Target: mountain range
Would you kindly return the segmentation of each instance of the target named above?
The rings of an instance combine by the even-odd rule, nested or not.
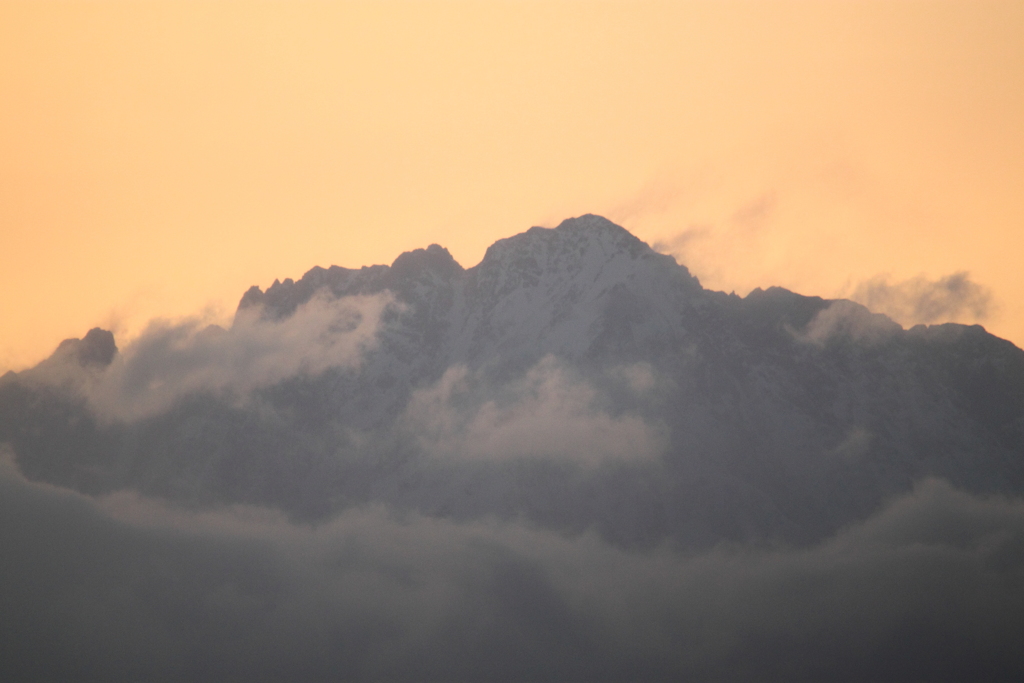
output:
[[[621,548],[708,548],[724,541],[805,546],[820,542],[933,477],[974,495],[1024,495],[1024,351],[976,326],[946,324],[906,328],[853,302],[805,296],[774,287],[740,296],[705,289],[687,269],[604,218],[587,214],[550,229],[536,227],[492,245],[478,266],[463,268],[438,244],[402,254],[389,266],[312,268],[303,277],[245,291],[230,329],[190,321],[155,323],[120,352],[111,333],[94,328],[82,340],[67,340],[40,366],[0,378],[0,441],[9,443],[23,476],[96,496],[127,489],[198,509],[234,504],[271,507],[300,522],[315,522],[366,504],[453,521],[513,520],[571,536],[595,529],[602,539]]]

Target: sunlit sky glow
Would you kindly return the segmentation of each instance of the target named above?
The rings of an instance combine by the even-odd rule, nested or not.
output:
[[[22,368],[48,355],[59,341],[100,325],[130,339],[153,316],[205,315],[227,321],[245,288],[300,275],[313,266],[389,263],[402,251],[439,242],[467,267],[496,239],[583,213],[600,213],[674,254],[710,287],[743,294],[757,286],[781,285],[806,294],[842,297],[870,278],[935,280],[960,271],[991,293],[993,307],[979,322],[995,333],[1024,344],[1024,2],[491,2],[454,3],[3,2],[0,10],[0,371]]]

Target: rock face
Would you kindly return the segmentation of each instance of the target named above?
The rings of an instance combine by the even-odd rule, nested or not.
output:
[[[275,505],[300,518],[318,518],[349,506],[373,502],[453,519],[520,518],[569,533],[595,528],[607,539],[626,546],[650,546],[667,540],[689,548],[732,538],[811,543],[864,516],[925,477],[940,477],[972,492],[1024,492],[1024,351],[976,326],[944,325],[906,329],[853,303],[807,297],[774,287],[741,297],[705,290],[687,269],[603,218],[588,215],[497,241],[477,266],[465,270],[438,244],[403,254],[390,266],[312,268],[304,277],[246,291],[225,344],[251,340],[240,328],[283,329],[318,298],[333,301],[390,293],[393,298],[357,365],[300,373],[241,394],[195,386],[168,410],[135,420],[105,416],[93,394],[32,379],[34,370],[0,381],[0,441],[9,441],[27,475],[95,492],[127,487],[196,503],[242,502]],[[128,379],[145,354],[130,349],[115,363],[113,336],[94,330],[70,347],[79,363],[105,367],[98,375]]]
[[[89,330],[83,339],[74,338],[65,340],[59,345],[54,355],[70,357],[76,362],[84,366],[95,366],[104,367],[110,365],[117,351],[113,334],[109,331],[97,327]]]

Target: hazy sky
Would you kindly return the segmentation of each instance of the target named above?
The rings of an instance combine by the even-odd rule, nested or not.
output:
[[[313,265],[390,263],[401,251],[440,242],[468,267],[498,238],[585,212],[601,213],[678,257],[709,287],[740,292],[774,284],[817,295],[923,296],[932,283],[967,283],[976,303],[959,314],[1022,346],[1024,339],[1024,3],[920,2],[536,2],[391,3],[4,2],[0,7],[0,371],[23,368],[49,354],[59,341],[101,324],[126,339],[153,316],[230,315],[247,286],[300,275]]]

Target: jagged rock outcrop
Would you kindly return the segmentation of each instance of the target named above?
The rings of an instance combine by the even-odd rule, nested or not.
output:
[[[97,327],[90,329],[83,339],[73,338],[62,341],[54,353],[54,357],[63,359],[67,357],[84,366],[97,366],[104,367],[110,365],[117,351],[113,333]]]

